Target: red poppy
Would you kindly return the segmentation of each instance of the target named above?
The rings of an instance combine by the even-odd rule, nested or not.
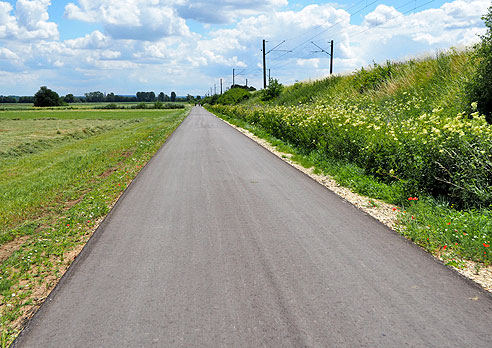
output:
[[[451,223],[452,222],[448,222],[447,225],[450,225]]]
[[[393,206],[392,210],[395,211],[398,209],[394,207]]]
[[[444,251],[447,247],[447,245],[444,245],[443,248]]]
[[[483,243],[484,248],[485,247],[489,247],[491,245],[489,244]]]
[[[412,215],[411,218],[414,219],[416,218]]]
[[[67,224],[68,227],[71,225]]]

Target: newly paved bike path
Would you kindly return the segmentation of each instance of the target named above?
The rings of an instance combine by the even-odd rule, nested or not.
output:
[[[15,347],[478,347],[492,347],[492,300],[490,296],[407,241],[259,146],[203,109],[196,107],[129,188],[26,329],[15,343]]]

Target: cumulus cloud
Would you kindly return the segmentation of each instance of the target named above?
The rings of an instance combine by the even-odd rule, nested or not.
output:
[[[288,4],[287,0],[253,0],[249,1],[239,0],[213,1],[193,0],[185,0],[177,3],[176,7],[180,16],[186,19],[193,19],[200,22],[207,23],[228,23],[232,22],[238,18],[243,17],[256,15],[265,12],[272,12]]]
[[[123,2],[116,2],[112,0],[79,0],[77,5],[73,3],[69,3],[65,8],[65,16],[70,19],[83,21],[93,23],[100,23],[108,34],[115,39],[130,39],[154,41],[167,36],[188,36],[190,33],[188,28],[184,19],[178,16],[176,10],[165,1],[155,0],[130,0]]]
[[[388,6],[382,4],[377,6],[375,10],[364,17],[363,25],[370,27],[380,25],[388,21],[401,15],[401,13],[397,11],[394,7]]]
[[[49,22],[48,6],[51,4],[49,0],[18,0],[16,4],[15,15],[12,15],[13,9],[9,3],[0,1],[0,39],[4,39],[28,41],[43,39],[57,40],[59,36],[57,24],[53,22]]]
[[[86,49],[91,49],[107,47],[109,45],[110,39],[105,35],[100,32],[101,31],[96,30],[91,33],[79,38],[64,41],[67,47],[73,48]]]

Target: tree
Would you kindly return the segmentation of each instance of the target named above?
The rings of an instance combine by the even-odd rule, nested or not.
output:
[[[153,92],[138,92],[136,93],[137,101],[142,102],[151,102],[155,101],[155,93]]]
[[[0,96],[0,103],[16,103],[17,101],[17,99],[15,97],[11,96]]]
[[[176,94],[173,90],[171,93],[170,101],[173,102],[177,101],[176,100]]]
[[[67,95],[63,97],[63,101],[66,103],[73,103],[75,102],[75,98],[73,94],[67,94]]]
[[[267,101],[279,96],[283,89],[283,85],[279,83],[277,79],[275,79],[271,78],[268,85],[266,89],[263,90],[263,93],[262,100]]]
[[[157,100],[160,102],[164,102],[165,94],[162,92],[161,91],[158,95]]]
[[[58,106],[62,105],[62,102],[58,94],[45,86],[42,86],[38,92],[34,95],[34,106],[39,107],[54,106]]]
[[[485,115],[489,123],[492,123],[492,6],[490,6],[486,15],[482,17],[488,30],[485,35],[481,36],[481,42],[476,47],[476,58],[478,58],[478,66],[474,77],[470,83],[468,96],[470,104],[474,104],[472,108],[477,108],[480,113]]]
[[[99,91],[97,91],[93,92],[85,93],[85,98],[87,102],[103,102],[105,97],[103,93]]]
[[[19,96],[18,103],[34,103],[34,97],[32,96],[21,96],[20,98]]]

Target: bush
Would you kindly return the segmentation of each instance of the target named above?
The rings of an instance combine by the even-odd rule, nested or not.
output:
[[[227,91],[223,94],[218,97],[216,102],[219,104],[228,105],[234,105],[239,103],[244,100],[248,99],[250,96],[250,92],[243,88],[231,88],[231,89]]]
[[[481,42],[476,47],[476,58],[478,61],[478,65],[476,73],[469,86],[469,100],[470,104],[477,103],[478,111],[486,116],[488,122],[492,124],[492,6],[488,8],[488,13],[482,18],[485,22],[486,27],[488,28],[486,34],[481,37]]]
[[[62,105],[62,101],[57,93],[46,87],[47,86],[42,86],[38,92],[34,95],[34,106],[39,107],[57,106],[61,106]]]
[[[355,74],[354,80],[354,84],[361,94],[370,89],[378,89],[383,83],[391,78],[392,74],[392,64],[389,60],[385,65],[380,65],[375,63],[371,70],[367,70],[361,67],[361,70]]]
[[[271,78],[268,85],[266,89],[263,90],[262,101],[267,101],[275,98],[279,96],[281,93],[283,89],[283,85],[276,79]]]

